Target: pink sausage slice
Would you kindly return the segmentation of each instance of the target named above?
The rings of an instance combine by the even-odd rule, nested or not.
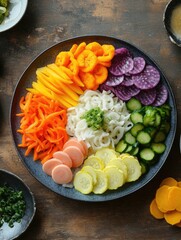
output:
[[[42,167],[44,172],[48,175],[51,176],[52,176],[52,172],[53,168],[57,166],[57,165],[61,165],[62,163],[63,162],[58,159],[54,158],[53,158],[51,159],[50,159],[44,163]]]
[[[71,138],[64,144],[63,149],[64,149],[69,146],[75,146],[79,148],[80,148],[80,149],[84,155],[85,159],[87,157],[88,153],[88,149],[86,143],[83,141],[81,140],[80,142],[77,138],[73,137]]]
[[[63,150],[63,151],[68,154],[72,161],[72,167],[75,168],[81,166],[84,160],[84,156],[80,149],[78,147],[74,146],[69,146],[67,147]]]
[[[58,159],[64,164],[71,168],[72,166],[72,161],[68,154],[65,152],[62,151],[58,151],[54,153],[53,156],[53,157]]]
[[[52,177],[53,181],[57,183],[58,184],[63,184],[70,183],[72,181],[73,177],[73,175],[71,169],[67,166],[63,164],[61,165],[59,165],[54,168],[52,172]]]
[[[84,153],[85,159],[88,155],[88,148],[86,143],[82,140],[80,142],[82,145],[84,149]]]

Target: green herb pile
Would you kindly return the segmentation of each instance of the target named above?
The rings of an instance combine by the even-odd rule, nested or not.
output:
[[[2,226],[4,222],[8,223],[9,227],[13,227],[15,222],[21,222],[21,220],[25,213],[26,205],[22,191],[19,191],[12,188],[5,184],[4,186],[0,186],[0,227]]]
[[[0,0],[0,24],[3,22],[4,18],[8,16],[9,12],[8,10],[9,0]]]
[[[103,111],[98,107],[91,109],[84,114],[81,118],[86,120],[88,127],[92,128],[93,130],[97,130],[103,127],[104,121],[104,111]]]

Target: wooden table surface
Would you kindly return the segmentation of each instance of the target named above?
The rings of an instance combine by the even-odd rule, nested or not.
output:
[[[181,239],[181,228],[172,227],[163,220],[156,220],[149,214],[149,205],[161,180],[165,177],[171,176],[177,178],[181,178],[181,160],[179,148],[179,140],[181,128],[180,120],[181,116],[180,112],[181,108],[181,49],[170,42],[164,28],[162,19],[164,9],[168,1],[166,0],[111,0],[102,0],[104,1],[90,0],[86,1],[82,0],[47,0],[41,1],[31,0],[28,4],[27,10],[21,21],[13,28],[6,32],[0,33],[0,168],[8,170],[16,174],[23,179],[33,192],[36,200],[37,211],[34,220],[26,232],[20,239],[32,240],[59,239],[79,240],[90,239],[103,239],[110,240],[114,239],[131,240],[133,239],[138,240],[142,239],[147,240],[155,239],[164,240],[177,240]],[[51,191],[38,182],[29,172],[18,157],[17,153],[13,144],[9,121],[9,116],[10,104],[15,87],[22,73],[34,58],[36,58],[43,50],[63,40],[82,35],[91,35],[97,34],[113,36],[129,42],[135,45],[152,57],[161,68],[169,81],[175,97],[178,113],[178,122],[176,136],[173,146],[166,162],[155,178],[142,189],[123,198],[112,201],[100,203],[89,203],[72,200],[56,194]]]

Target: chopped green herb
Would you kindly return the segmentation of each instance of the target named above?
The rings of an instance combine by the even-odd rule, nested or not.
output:
[[[0,227],[2,226],[4,222],[7,222],[10,228],[11,227],[12,228],[13,227],[15,222],[21,222],[21,220],[25,213],[26,207],[25,198],[24,200],[23,192],[14,189],[5,184],[4,186],[0,186]]]
[[[8,10],[9,0],[0,0],[0,24],[1,24],[6,16],[8,16],[9,12]]]
[[[86,120],[88,127],[92,128],[93,130],[97,130],[103,127],[104,121],[104,111],[103,111],[98,107],[91,109],[84,114],[81,118]]]

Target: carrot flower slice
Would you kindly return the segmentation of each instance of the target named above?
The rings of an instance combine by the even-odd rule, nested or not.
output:
[[[85,72],[89,72],[93,71],[93,70],[95,67],[97,63],[97,56],[91,51],[89,50],[85,50],[83,51],[78,55],[77,60],[78,64],[81,69],[81,71]]]

